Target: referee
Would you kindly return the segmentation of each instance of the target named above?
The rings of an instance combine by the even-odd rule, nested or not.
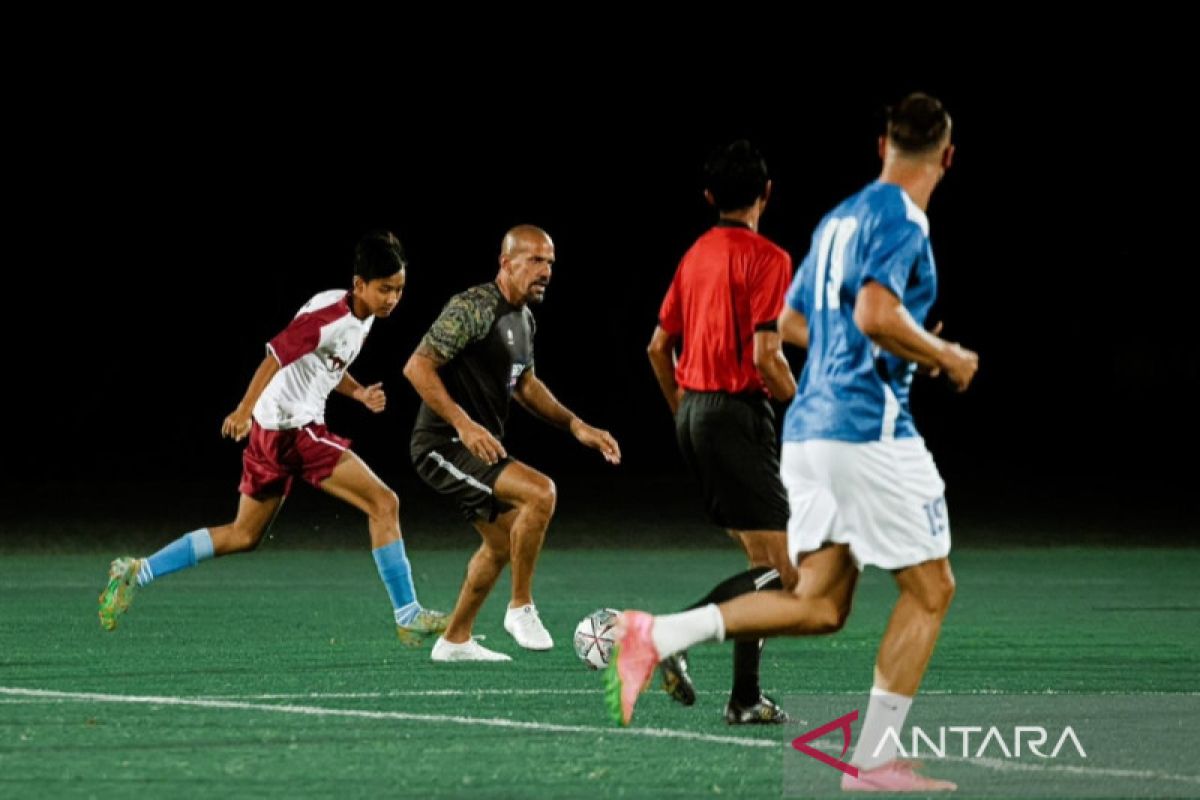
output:
[[[720,212],[716,225],[700,236],[683,257],[663,301],[647,355],[674,418],[682,457],[701,488],[708,516],[743,547],[752,569],[719,586],[699,603],[721,602],[751,590],[793,588],[798,575],[787,557],[786,536],[789,506],[780,478],[775,415],[768,398],[790,402],[797,386],[782,351],[776,324],[793,273],[788,253],[756,232],[772,188],[764,158],[749,141],[739,140],[715,152],[704,166],[705,199]],[[788,721],[782,710],[761,692],[758,675],[762,640],[734,643],[734,686],[724,715],[730,724],[779,723]],[[685,653],[662,661],[664,686],[674,699],[686,705],[694,704],[695,692],[688,674]]]

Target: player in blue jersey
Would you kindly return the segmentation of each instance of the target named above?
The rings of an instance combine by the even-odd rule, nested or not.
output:
[[[887,130],[879,145],[883,166],[880,178],[837,206],[816,227],[809,252],[790,287],[779,325],[783,338],[810,351],[785,420],[780,474],[789,497],[788,547],[801,572],[797,590],[747,594],[727,602],[662,617],[632,610],[621,615],[618,652],[607,676],[609,709],[627,725],[637,697],[655,665],[664,657],[703,641],[828,633],[841,629],[848,615],[860,568],[870,564],[893,572],[900,594],[879,649],[868,709],[852,760],[858,775],[844,775],[843,789],[922,792],[956,787],[917,774],[910,763],[895,760],[895,737],[885,737],[888,728],[899,733],[930,658],[955,586],[949,563],[950,532],[941,478],[913,423],[909,407],[909,389],[916,370],[945,375],[959,391],[967,389],[978,367],[978,355],[922,327],[936,295],[936,275],[925,208],[953,158],[950,117],[937,99],[914,93],[889,110]]]

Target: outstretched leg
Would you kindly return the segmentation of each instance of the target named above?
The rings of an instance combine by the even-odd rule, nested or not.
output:
[[[99,616],[102,627],[110,631],[115,629],[119,618],[131,605],[136,588],[147,585],[157,579],[215,557],[254,549],[282,506],[283,494],[257,498],[242,493],[235,520],[225,525],[198,529],[178,538],[147,558],[120,557],[110,564],[109,581],[99,600]]]
[[[735,641],[733,651],[733,685],[730,698],[726,708],[726,720],[731,724],[768,723],[782,723],[788,721],[785,713],[769,698],[762,694],[759,679],[759,670],[763,639]],[[688,607],[689,610],[712,604],[719,604],[748,593],[783,589],[783,583],[774,567],[757,566],[723,581],[697,602]],[[693,705],[696,697],[694,685],[689,674],[687,654],[681,651],[663,659],[660,665],[664,689],[674,700],[688,706]]]
[[[630,611],[622,615],[618,633],[619,643],[605,677],[609,711],[620,724],[628,724],[637,698],[656,664],[663,657],[705,641],[720,641],[725,638],[752,639],[781,635],[809,635],[834,632],[842,627],[849,612],[858,572],[846,545],[833,545],[801,557],[799,582],[794,592],[766,591],[743,595],[719,606],[710,604],[690,611],[655,617],[644,612]]]

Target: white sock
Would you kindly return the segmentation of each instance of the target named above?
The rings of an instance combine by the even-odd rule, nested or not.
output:
[[[725,633],[724,623],[718,608],[714,603],[702,607],[674,614],[656,616],[652,628],[652,639],[660,657],[664,658],[699,643],[710,641],[723,641]]]
[[[897,753],[896,742],[902,734],[903,724],[913,701],[912,697],[887,692],[872,686],[868,708],[852,758],[851,763],[862,769],[872,769],[894,759]],[[895,733],[895,737],[885,735],[890,728]]]

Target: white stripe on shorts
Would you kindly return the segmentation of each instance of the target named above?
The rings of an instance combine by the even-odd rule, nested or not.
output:
[[[777,569],[771,569],[754,580],[755,589],[756,591],[761,590],[764,585],[780,577],[780,575]]]
[[[429,455],[439,466],[447,471],[455,478],[466,483],[474,488],[478,489],[490,495],[493,494],[493,490],[473,477],[463,472],[436,451],[430,451]]]
[[[319,437],[311,431],[307,426],[302,429],[315,441],[329,445],[339,450],[344,452],[347,448],[337,443],[323,437]]]

